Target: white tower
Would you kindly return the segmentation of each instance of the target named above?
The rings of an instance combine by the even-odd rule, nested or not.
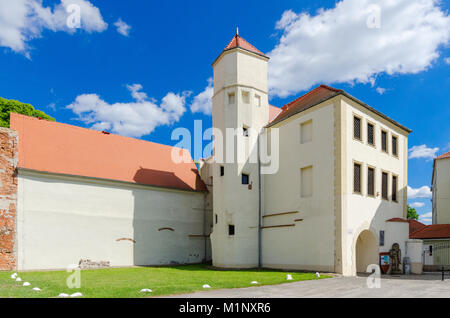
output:
[[[262,53],[242,38],[237,33],[213,63],[214,77],[214,94],[212,100],[213,127],[221,132],[223,143],[218,142],[219,134],[214,134],[213,197],[214,225],[211,237],[213,265],[219,267],[230,267],[241,268],[258,266],[258,254],[259,208],[260,204],[258,163],[255,156],[250,161],[250,154],[257,151],[257,136],[261,130],[268,122],[269,117],[268,102],[267,68],[269,58]],[[227,128],[237,130],[242,137],[244,150],[241,159],[237,162],[237,138],[227,135]],[[223,151],[223,162],[218,155],[221,147]],[[234,140],[234,147],[228,146],[232,140]],[[233,160],[229,160],[233,151]]]

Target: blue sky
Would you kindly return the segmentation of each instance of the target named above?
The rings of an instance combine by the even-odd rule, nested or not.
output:
[[[22,0],[13,1],[0,0],[0,96],[29,103],[55,117],[57,121],[86,127],[103,128],[118,133],[166,144],[177,144],[169,138],[174,127],[193,128],[193,119],[202,119],[204,129],[211,126],[211,118],[208,112],[208,80],[212,75],[211,64],[239,28],[241,36],[271,57],[269,75],[272,105],[281,106],[318,84],[325,83],[344,90],[413,130],[408,141],[412,157],[409,161],[409,185],[415,190],[431,185],[432,156],[450,151],[450,104],[448,96],[450,89],[449,2],[400,0],[388,1],[345,0],[337,4],[333,1],[145,1],[75,0],[57,1]],[[80,28],[70,29],[60,21],[67,14],[64,9],[70,2],[82,6]],[[431,211],[429,189],[423,188],[408,202],[417,204],[417,210],[424,215]],[[379,19],[379,27],[365,23],[369,15]],[[133,119],[137,107],[145,107],[145,115]],[[35,8],[26,15],[21,9],[31,7]],[[192,104],[197,104],[197,113],[191,110]]]

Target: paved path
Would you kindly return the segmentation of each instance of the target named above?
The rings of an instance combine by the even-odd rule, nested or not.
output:
[[[225,289],[205,291],[179,295],[169,296],[180,298],[198,298],[209,297],[214,298],[218,297],[229,298],[266,298],[264,297],[276,298],[324,297],[338,298],[345,297],[385,297],[389,298],[396,297],[450,297],[450,276],[442,283],[441,276],[436,274],[427,274],[418,276],[383,277],[381,280],[381,288],[377,289],[369,289],[366,284],[366,277],[336,277],[327,279],[319,280],[297,282],[278,285],[232,289]]]

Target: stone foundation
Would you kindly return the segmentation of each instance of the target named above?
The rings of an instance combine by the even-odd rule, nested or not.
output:
[[[17,174],[16,170],[18,157],[18,135],[14,130],[0,127],[0,270],[10,270],[15,269],[17,265],[16,261],[16,218],[17,196]]]

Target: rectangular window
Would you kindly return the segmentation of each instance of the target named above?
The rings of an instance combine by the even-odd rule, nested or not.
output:
[[[220,176],[224,176],[224,166],[220,166]]]
[[[244,137],[248,137],[249,133],[248,135],[248,128],[247,127],[243,127],[243,135]]]
[[[249,184],[249,175],[247,174],[242,174],[242,184],[247,185]]]
[[[369,123],[368,122],[367,129],[367,139],[368,144],[373,145],[374,145],[374,125]]]
[[[261,107],[261,97],[259,95],[255,95],[255,105],[259,107],[260,105]]]
[[[382,151],[387,152],[387,133],[386,131],[382,131],[381,134],[381,141]]]
[[[398,141],[397,137],[393,136],[392,139],[392,153],[394,156],[398,156],[397,146],[398,142]]]
[[[379,235],[379,244],[380,246],[384,246],[385,242],[385,234],[384,230],[380,230]]]
[[[383,172],[382,175],[382,198],[388,200],[388,174],[385,172]]]
[[[234,92],[232,93],[228,93],[228,104],[235,104],[235,94]]]
[[[358,117],[354,116],[354,138],[360,140],[361,140],[361,119]]]
[[[215,214],[215,224],[219,223],[218,222],[218,216],[219,215]]]
[[[367,182],[368,182],[367,187],[367,195],[372,196],[376,195],[375,194],[375,182],[374,177],[375,173],[374,168],[369,167],[368,169]]]
[[[313,194],[313,168],[314,167],[310,166],[301,169],[301,197],[311,197]]]
[[[249,92],[243,91],[242,93],[242,97],[243,103],[249,104],[250,103]]]
[[[397,176],[392,176],[392,199],[393,201],[397,201]]]
[[[354,179],[353,192],[356,193],[361,193],[361,165],[357,163],[354,163]]]
[[[312,141],[312,120],[309,121],[301,124],[300,131],[300,135],[301,143],[303,144]]]
[[[228,225],[228,235],[232,236],[235,235],[235,226],[233,225]]]

